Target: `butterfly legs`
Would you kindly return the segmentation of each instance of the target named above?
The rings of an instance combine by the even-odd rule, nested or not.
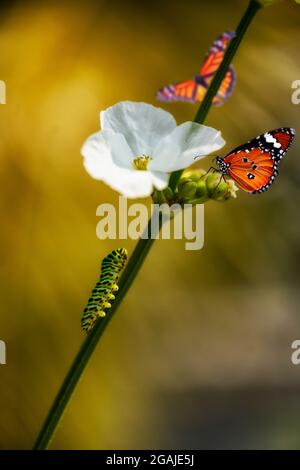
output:
[[[205,177],[211,172],[212,174],[217,173],[221,174],[217,185],[214,189],[212,194],[213,196],[216,192],[222,180],[226,183],[227,182],[225,176],[220,170],[221,169],[216,168],[213,166],[211,166],[200,178],[200,180]],[[216,159],[212,160],[215,161],[215,160]]]
[[[220,177],[218,183],[214,190],[212,194],[215,195],[216,191],[217,191],[220,184],[222,180],[226,183],[227,183],[225,176],[222,172],[220,175]],[[217,169],[216,171],[218,171]]]
[[[218,172],[218,169],[214,168],[216,167],[211,166],[200,178],[201,180],[202,178],[207,176],[209,172],[216,173],[214,172]]]
[[[214,189],[212,194],[214,195],[216,192],[222,180],[226,183],[227,182],[224,174],[220,172],[220,170],[212,166],[211,166],[205,174],[200,177],[200,179],[207,176],[209,172],[212,172],[212,174],[216,173],[220,173],[220,177],[218,183]]]

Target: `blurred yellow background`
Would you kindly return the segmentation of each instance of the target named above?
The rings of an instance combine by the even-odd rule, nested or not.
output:
[[[101,241],[96,238],[96,207],[103,202],[117,203],[118,195],[101,183],[90,178],[83,168],[80,147],[87,136],[99,128],[99,111],[121,100],[147,101],[171,111],[179,122],[192,119],[198,107],[188,103],[159,104],[154,93],[163,85],[194,76],[213,40],[222,32],[235,28],[247,4],[246,0],[210,1],[48,1],[42,2],[7,2],[1,6],[0,33],[0,79],[7,83],[7,104],[0,106],[1,236],[1,305],[0,338],[7,344],[7,364],[0,367],[0,449],[30,449],[63,378],[85,337],[80,328],[80,315],[99,272],[99,261],[109,250],[123,245],[132,253],[134,241]],[[254,197],[239,192],[238,199],[223,204],[211,202],[205,206],[205,247],[198,253],[184,250],[184,241],[157,241],[134,284],[92,358],[51,445],[51,449],[204,448],[300,448],[300,367],[291,365],[291,341],[300,338],[299,289],[300,236],[299,136],[281,167],[281,175],[268,193]],[[300,107],[291,103],[291,83],[299,78],[300,8],[293,0],[285,0],[258,13],[235,59],[237,83],[231,99],[222,108],[212,109],[206,123],[222,130],[227,145],[222,154],[263,131],[289,125],[300,131]],[[203,164],[210,167],[210,157]]]

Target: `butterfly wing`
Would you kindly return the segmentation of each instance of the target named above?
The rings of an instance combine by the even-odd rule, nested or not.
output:
[[[201,102],[210,83],[224,56],[225,50],[229,42],[236,34],[232,32],[225,32],[214,42],[206,57],[198,75],[196,75],[194,79],[180,82],[168,85],[159,90],[156,96],[160,101],[185,101],[194,103],[197,102]],[[217,96],[215,97],[214,104],[218,105],[223,103],[230,95],[235,79],[235,74],[231,65],[226,76],[222,83]]]
[[[231,64],[220,87],[216,96],[214,97],[213,102],[214,105],[219,106],[223,104],[230,96],[232,92],[234,85],[236,81],[236,77],[234,69],[232,65]]]
[[[199,74],[203,79],[207,88],[209,86],[215,74],[223,59],[225,52],[230,40],[235,36],[235,32],[225,32],[214,42],[207,55],[203,65],[200,70]],[[216,96],[215,96],[213,100],[213,104],[219,106],[223,104],[227,100],[231,94],[234,85],[236,80],[236,77],[234,69],[232,65],[230,65],[228,70]]]
[[[223,159],[228,168],[228,175],[245,191],[251,193],[260,193],[266,191],[273,182],[278,174],[278,164],[281,159],[286,153],[294,139],[295,133],[294,129],[290,128],[282,128],[267,132],[253,139],[247,143],[234,149]]]
[[[247,152],[242,150],[235,154],[231,154],[228,158],[224,159],[227,164],[231,160],[228,170],[228,175],[245,191],[251,193],[264,191],[264,188],[271,184],[277,175],[277,171],[274,160],[273,161],[268,152],[263,152],[261,149],[257,148]]]
[[[206,90],[201,84],[199,84],[194,80],[187,80],[189,81],[177,82],[179,83],[169,85],[159,90],[157,94],[157,98],[162,101],[185,101],[194,103],[194,102],[202,100]]]
[[[199,74],[206,82],[208,87],[211,80],[216,72],[222,61],[224,56],[225,51],[228,45],[230,40],[235,36],[235,32],[225,32],[219,36],[213,44],[209,50],[207,54],[203,64],[200,69]]]

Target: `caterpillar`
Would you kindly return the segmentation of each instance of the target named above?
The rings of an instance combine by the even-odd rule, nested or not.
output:
[[[105,257],[102,262],[100,275],[99,279],[91,293],[91,295],[83,312],[81,318],[81,328],[87,332],[90,332],[93,328],[98,318],[106,316],[106,310],[112,307],[110,301],[115,299],[114,291],[115,293],[119,288],[117,284],[121,270],[123,269],[127,259],[127,250],[124,248],[119,248],[114,250]]]

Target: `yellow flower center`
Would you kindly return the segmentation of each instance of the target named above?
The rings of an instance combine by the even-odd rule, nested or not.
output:
[[[148,165],[150,160],[152,160],[152,158],[150,156],[146,155],[142,154],[144,155],[138,156],[133,160],[133,166],[136,170],[145,171],[148,169]]]

